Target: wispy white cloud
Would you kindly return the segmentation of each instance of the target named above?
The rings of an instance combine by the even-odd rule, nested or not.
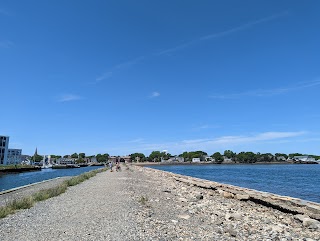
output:
[[[145,59],[145,56],[140,56],[138,57],[125,62],[119,64],[113,67],[116,69],[120,69],[127,68],[139,63],[140,62],[144,59]]]
[[[151,98],[156,98],[160,96],[160,93],[158,92],[152,92],[152,94],[148,97]]]
[[[220,128],[222,126],[218,125],[211,125],[206,124],[198,126],[197,126],[191,129],[195,131],[210,129],[216,128]]]
[[[105,73],[104,73],[98,77],[96,78],[95,83],[97,83],[103,80],[108,79],[112,77],[112,72],[110,71]]]
[[[59,96],[57,101],[60,102],[67,102],[79,100],[83,99],[82,97],[77,95],[71,94],[63,94],[65,95],[61,95],[60,98]]]
[[[146,139],[137,139],[130,141],[118,143],[113,145],[111,144],[107,144],[109,152],[115,152],[119,154],[127,154],[137,152],[149,153],[156,150],[168,150],[169,153],[173,154],[177,154],[188,151],[202,150],[208,152],[222,151],[227,149],[231,149],[235,151],[245,151],[250,146],[250,151],[255,151],[256,145],[262,145],[267,147],[270,145],[286,143],[313,142],[319,140],[320,136],[318,135],[310,138],[311,133],[303,131],[283,132],[271,132],[265,132],[252,134],[229,136],[222,136],[214,138],[189,139],[174,141],[151,142]],[[105,147],[101,147],[101,149],[105,149]]]
[[[200,43],[200,42],[218,38],[235,33],[241,31],[248,29],[257,25],[277,19],[284,16],[288,15],[289,11],[285,11],[280,13],[276,14],[247,23],[227,30],[207,35],[198,38],[181,44],[177,46],[160,51],[157,55],[162,55],[167,54],[178,51],[179,50],[184,49],[194,44]]]
[[[0,41],[0,48],[10,48],[14,46],[14,43],[12,41],[4,40],[5,41]]]
[[[270,89],[266,90],[260,89],[252,90],[243,92],[235,93],[231,93],[217,94],[209,96],[210,98],[221,99],[235,99],[243,97],[266,97],[278,95],[287,93],[289,92],[301,90],[307,88],[318,86],[320,85],[320,80],[314,80],[316,81],[302,82],[298,83],[295,85],[289,87]]]
[[[141,143],[145,140],[142,138],[138,138],[136,139],[130,140],[125,143]]]
[[[296,132],[267,132],[255,134],[248,135],[234,136],[223,136],[216,138],[192,139],[185,140],[174,142],[152,143],[147,144],[145,143],[139,146],[134,147],[141,150],[139,151],[147,151],[167,149],[171,152],[174,151],[180,152],[183,150],[189,150],[187,151],[196,150],[211,150],[218,149],[223,147],[228,148],[236,146],[240,146],[244,144],[263,143],[269,143],[272,141],[282,141],[290,140],[290,138],[300,137],[308,133],[303,131]]]
[[[134,65],[139,63],[140,62],[144,59],[145,59],[145,56],[140,56],[138,57],[124,62],[116,65],[108,69],[110,70],[98,76],[95,80],[96,81],[91,82],[91,84],[97,84],[104,80],[111,78],[112,76],[118,72],[123,69],[128,68]]]

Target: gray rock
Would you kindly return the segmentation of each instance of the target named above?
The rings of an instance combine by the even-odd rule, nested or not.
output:
[[[225,231],[225,232],[230,234],[230,236],[235,237],[237,236],[237,232],[232,228],[227,228]]]
[[[297,221],[303,222],[304,219],[309,218],[309,216],[305,215],[298,214],[294,216],[294,219],[299,220]]]
[[[223,197],[226,198],[234,198],[234,194],[231,193],[226,191],[223,191],[222,194]]]
[[[235,220],[240,220],[242,218],[241,214],[237,213],[228,213],[225,215],[225,219],[228,220],[234,221]]]
[[[197,195],[196,196],[197,201],[198,200],[202,200],[203,199],[203,195],[201,194]]]
[[[309,218],[304,218],[303,221],[303,226],[308,228],[311,229],[319,229],[320,227],[320,222],[316,220]]]
[[[246,201],[250,199],[250,196],[246,194],[236,194],[235,198],[242,201]]]

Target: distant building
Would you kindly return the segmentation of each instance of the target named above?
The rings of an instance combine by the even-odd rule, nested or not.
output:
[[[98,162],[96,157],[95,156],[91,158],[90,162],[95,163],[97,163]]]
[[[123,162],[129,163],[127,162],[131,162],[131,156],[121,156],[120,159],[121,161],[121,159],[125,161]]]
[[[109,156],[109,157],[108,161],[111,162],[115,162],[119,159],[118,158],[117,156]]]
[[[168,160],[168,162],[184,162],[184,157],[176,156],[172,157],[171,156]]]
[[[201,159],[201,161],[210,162],[214,161],[214,158],[213,158],[209,156],[202,156]]]
[[[7,164],[19,164],[23,161],[22,158],[22,149],[8,149],[7,162]]]
[[[7,136],[0,136],[0,164],[5,165],[7,165],[8,147],[9,145],[9,137]]]
[[[277,156],[276,159],[278,161],[286,161],[287,159],[283,156]]]
[[[232,158],[228,158],[225,156],[223,156],[223,163],[233,163],[233,159]]]
[[[60,158],[56,160],[56,164],[64,165],[71,164],[75,164],[76,160],[75,158]]]
[[[192,158],[192,162],[200,162],[201,161],[200,158]]]
[[[308,156],[295,156],[294,155],[293,160],[297,161],[306,162],[316,162],[315,158]]]

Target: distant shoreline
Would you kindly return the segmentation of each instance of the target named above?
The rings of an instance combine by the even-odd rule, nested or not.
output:
[[[162,162],[141,162],[139,163],[131,163],[134,165],[141,166],[166,165],[271,165],[275,164],[277,165],[281,165],[290,164],[288,165],[301,164],[299,163],[281,162],[265,162],[247,163],[220,163],[222,164],[206,162],[201,163],[183,162],[166,162],[168,163]]]

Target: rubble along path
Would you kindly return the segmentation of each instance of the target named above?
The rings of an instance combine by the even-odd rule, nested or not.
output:
[[[17,213],[0,220],[0,240],[282,240],[320,240],[320,232],[316,225],[306,227],[291,214],[287,214],[249,201],[244,202],[234,199],[225,198],[215,192],[176,181],[164,172],[158,171],[151,171],[147,168],[130,166],[129,168],[122,166],[122,172],[104,172],[78,185],[68,188],[67,192],[57,197],[37,203],[31,209],[18,211]]]

